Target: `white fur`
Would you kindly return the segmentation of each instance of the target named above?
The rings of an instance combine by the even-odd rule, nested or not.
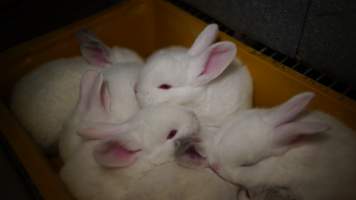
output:
[[[89,71],[82,76],[82,80],[92,73],[95,77],[97,75],[101,80],[94,79],[80,84],[86,84],[81,87],[90,87],[88,84],[97,84],[97,87],[102,88],[105,80],[108,84],[107,89],[108,94],[107,99],[109,102],[108,108],[102,108],[100,101],[104,98],[99,90],[98,92],[92,88],[89,89],[91,93],[87,94],[82,94],[83,88],[80,88],[79,92],[76,95],[81,97],[75,99],[77,104],[71,111],[64,122],[62,127],[59,132],[59,151],[63,160],[66,160],[75,150],[82,140],[77,134],[78,129],[82,128],[88,124],[98,122],[110,122],[121,123],[127,120],[135,114],[139,109],[139,108],[134,91],[134,88],[141,65],[134,63],[127,63],[118,67],[108,68],[99,75],[98,71]],[[85,103],[85,101],[96,101],[96,104],[91,104],[89,108]],[[85,110],[81,108],[86,107]]]
[[[336,199],[345,200],[356,199],[356,133],[334,118],[322,112],[315,112],[301,113],[312,97],[311,93],[304,93],[294,97],[286,103],[271,109],[253,109],[239,112],[228,122],[223,126],[217,134],[212,145],[207,149],[209,163],[221,177],[233,183],[245,186],[249,189],[260,188],[287,187],[294,199],[313,200],[331,200]],[[290,143],[299,135],[307,136],[300,143]],[[259,199],[258,195],[250,199]]]
[[[213,24],[208,26],[198,37],[190,49],[179,47],[172,47],[163,49],[158,51],[149,57],[146,64],[140,74],[137,90],[137,97],[141,106],[155,105],[161,103],[179,104],[192,109],[197,115],[202,124],[210,126],[218,126],[230,115],[234,112],[251,107],[252,101],[252,80],[248,70],[239,60],[235,59],[236,48],[234,44],[230,42],[221,42],[212,44],[218,31],[217,26]],[[203,71],[201,66],[208,62],[207,53],[215,47],[219,50],[224,48],[227,53],[223,53],[221,58],[216,59],[217,66],[221,66],[216,71],[202,75]],[[165,90],[158,88],[161,84],[168,84],[173,86],[169,90]]]
[[[128,92],[129,87],[133,88],[133,81],[137,79],[137,75],[143,63],[142,59],[134,52],[128,49],[123,48],[113,47],[110,51],[109,59],[111,63],[104,67],[99,67],[88,63],[82,58],[66,58],[55,60],[40,66],[32,72],[23,77],[15,86],[12,97],[11,106],[19,121],[42,147],[47,148],[55,145],[58,140],[58,133],[61,129],[64,121],[69,116],[73,109],[78,98],[80,78],[84,72],[90,69],[101,69],[105,71],[105,78],[109,81],[110,91],[114,100],[122,98],[129,103],[123,108],[129,113],[126,115],[131,115],[132,110],[138,110],[138,105],[133,97],[133,92]],[[127,92],[127,97],[122,95]],[[113,108],[115,113],[118,108]],[[120,116],[127,120],[127,117]]]
[[[72,58],[70,59],[61,59],[44,64],[25,76],[16,84],[14,89],[11,103],[11,107],[20,122],[31,135],[37,143],[46,148],[49,147],[57,141],[58,137],[56,133],[61,129],[63,122],[75,106],[76,100],[78,95],[80,78],[83,73],[91,67],[81,58]]]
[[[177,106],[160,105],[143,109],[127,122],[118,125],[116,130],[114,125],[102,124],[102,127],[92,123],[92,126],[97,128],[97,133],[103,133],[102,138],[98,137],[98,139],[84,142],[79,146],[77,151],[68,159],[61,171],[61,177],[75,197],[80,200],[131,200],[142,199],[146,200],[169,199],[201,200],[236,199],[236,188],[220,179],[215,175],[206,169],[189,169],[178,166],[175,162],[174,156],[175,148],[175,141],[189,137],[193,137],[199,130],[199,123],[193,113]],[[97,153],[98,146],[105,144],[107,136],[104,129],[115,130],[119,132],[112,132],[108,140],[117,140],[122,144],[131,149],[141,149],[133,163],[120,167],[116,167],[112,165],[118,157],[109,157],[112,161],[100,159],[101,156],[105,156],[108,152]],[[177,129],[177,134],[172,138],[167,140],[167,136],[172,129]]]

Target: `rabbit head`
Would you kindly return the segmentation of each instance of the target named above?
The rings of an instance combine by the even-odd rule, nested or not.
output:
[[[219,76],[229,65],[235,59],[236,47],[232,42],[225,41],[212,44],[214,41],[218,32],[218,28],[216,24],[211,24],[204,29],[196,39],[191,47],[188,49],[177,47],[172,47],[160,50],[149,57],[146,64],[141,72],[137,87],[137,97],[140,105],[144,107],[149,105],[153,105],[166,102],[183,105],[191,102],[198,98],[203,98],[203,92],[208,84]]]
[[[270,165],[263,165],[263,163],[273,157],[277,157],[282,155],[297,145],[299,145],[313,135],[326,131],[330,127],[325,123],[317,121],[309,122],[305,122],[297,120],[315,94],[306,92],[295,96],[286,102],[280,105],[270,109],[254,109],[238,112],[233,119],[225,124],[218,132],[215,136],[211,146],[207,148],[208,161],[211,169],[223,178],[236,184],[246,184],[245,180],[253,179],[259,173],[263,171],[262,166],[267,167],[273,167]]]
[[[121,124],[109,123],[92,123],[88,126],[81,128],[77,133],[83,138],[89,140],[100,140],[94,151],[94,157],[99,164],[108,167],[124,167],[132,165],[139,159],[143,159],[153,164],[161,164],[165,162],[173,161],[176,147],[176,143],[182,140],[194,140],[199,129],[199,124],[193,112],[187,110],[179,106],[165,105],[157,105],[140,110],[139,112],[128,121]]]

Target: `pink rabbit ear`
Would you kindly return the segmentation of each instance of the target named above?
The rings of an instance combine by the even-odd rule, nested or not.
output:
[[[328,130],[330,127],[327,123],[321,122],[317,122],[313,121],[315,122],[293,122],[289,123],[276,127],[273,133],[272,139],[273,143],[273,151],[278,154],[282,153],[291,148],[294,144],[303,142],[304,141],[308,140],[311,136],[322,133]]]
[[[119,140],[113,139],[109,139],[109,140],[101,142],[95,147],[93,154],[95,159],[97,163],[105,167],[115,168],[118,167],[127,167],[135,163],[136,160],[141,149],[129,149],[125,144],[125,143]]]
[[[98,71],[93,70],[89,70],[82,75],[80,83],[80,90],[79,95],[78,106],[82,107],[85,107],[88,103],[91,92],[92,89],[96,79],[98,77],[99,73]],[[83,109],[85,108],[81,108]]]
[[[218,31],[218,26],[215,24],[210,24],[203,30],[195,40],[193,44],[190,49],[189,48],[188,54],[192,55],[196,55],[202,52],[212,44],[216,38]]]
[[[80,48],[82,56],[91,64],[101,68],[104,67],[108,66],[108,64],[111,64],[110,53],[111,51],[109,47],[107,46],[101,41],[92,33],[87,30],[82,30],[77,33],[77,37],[80,43]]]
[[[292,122],[284,125],[278,126],[280,127],[275,128],[274,135],[274,140],[277,145],[288,145],[292,144],[298,140],[302,139],[302,137],[316,134],[321,133],[329,129],[330,128],[328,124],[321,122]]]
[[[192,85],[203,85],[213,80],[219,76],[232,62],[235,58],[236,54],[236,47],[233,43],[229,42],[218,42],[207,49],[197,56],[193,57],[191,64],[193,74],[192,81]]]
[[[329,129],[329,125],[327,123],[319,121],[301,121],[297,119],[307,107],[309,103],[313,98],[315,96],[314,93],[308,92],[304,92],[293,97],[284,103],[271,109],[271,110],[265,117],[265,121],[268,121],[273,127],[273,131],[271,137],[273,152],[278,154],[283,153],[297,143],[300,143],[307,140],[312,136],[317,134],[322,133]]]
[[[93,70],[89,70],[82,76],[80,84],[80,89],[78,102],[76,107],[76,111],[84,115],[89,116],[94,116],[98,118],[101,117],[105,119],[109,117],[110,109],[110,96],[108,86],[103,79],[103,75],[97,71]]]
[[[290,122],[297,118],[307,107],[308,103],[315,97],[314,93],[310,92],[304,92],[293,97],[286,102],[278,106],[273,109],[272,110],[268,116],[268,120],[275,126],[278,126],[285,123]]]

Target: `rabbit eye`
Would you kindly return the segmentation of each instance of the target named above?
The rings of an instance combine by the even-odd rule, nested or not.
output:
[[[174,129],[172,130],[171,130],[169,134],[167,136],[167,140],[171,139],[176,135],[177,131],[178,130]]]
[[[168,84],[162,84],[158,87],[161,89],[167,90],[171,88],[172,86]]]

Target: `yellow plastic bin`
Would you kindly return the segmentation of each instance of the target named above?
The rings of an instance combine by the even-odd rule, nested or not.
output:
[[[71,199],[71,197],[60,180],[58,174],[58,168],[54,167],[53,162],[44,157],[23,128],[18,123],[8,107],[9,94],[14,83],[23,75],[43,63],[58,58],[79,55],[79,47],[74,34],[82,28],[87,28],[93,31],[107,44],[128,47],[138,51],[142,56],[147,56],[156,49],[166,46],[175,44],[189,46],[193,40],[206,24],[200,20],[192,16],[168,2],[161,0],[128,0],[101,13],[15,47],[4,52],[0,55],[1,75],[0,83],[2,99],[0,103],[0,130],[14,150],[16,154],[44,198],[54,200],[58,199],[62,200]],[[316,97],[310,107],[314,109],[320,109],[335,116],[356,130],[356,102],[331,90],[324,86],[278,63],[223,33],[220,33],[220,39],[234,41],[238,47],[238,56],[248,67],[254,79],[254,106],[273,106],[302,91],[312,91],[316,93]]]

